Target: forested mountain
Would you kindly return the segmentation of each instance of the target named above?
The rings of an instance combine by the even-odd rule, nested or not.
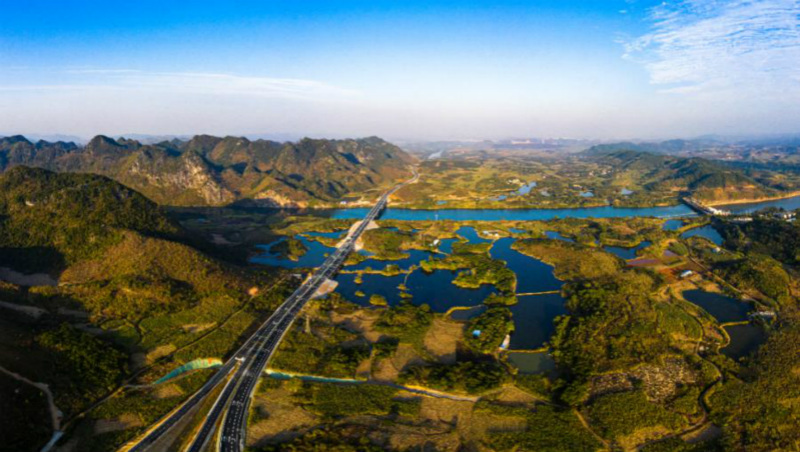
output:
[[[97,136],[83,147],[70,143],[40,141],[34,144],[20,135],[0,139],[0,172],[18,165],[37,166],[55,171],[88,172],[105,175],[139,191],[159,203],[174,205],[223,205],[245,200],[268,206],[291,206],[324,205],[334,203],[349,195],[387,186],[409,175],[407,166],[415,160],[399,148],[377,137],[351,140],[327,140],[305,139],[295,143],[260,140],[253,141],[240,137],[218,137],[199,135],[188,141],[173,140],[150,145],[123,138],[117,140],[104,136]]]
[[[53,391],[55,405],[64,413],[64,423],[73,419],[82,411],[117,387],[134,372],[147,368],[152,372],[150,379],[199,356],[221,356],[236,344],[239,332],[259,315],[254,308],[265,309],[259,288],[271,285],[281,272],[259,273],[218,260],[190,246],[190,234],[163,214],[160,207],[137,192],[101,175],[57,173],[42,169],[17,166],[0,175],[0,268],[25,275],[48,273],[53,280],[53,286],[20,287],[0,280],[0,300],[5,307],[0,318],[0,365],[36,382],[45,382]],[[15,396],[11,380],[0,372],[4,416],[0,435],[10,440],[14,450],[40,450],[49,435],[30,433],[47,416],[29,396]],[[148,424],[182,399],[180,392],[157,406],[151,404],[141,411]],[[189,346],[241,310],[230,334],[217,334],[209,340]],[[78,445],[76,450],[104,450],[102,434],[95,443]],[[90,432],[97,412],[83,420]],[[145,394],[142,404],[152,400]],[[184,354],[174,353],[179,345]],[[84,432],[87,427],[79,427],[75,431]]]
[[[600,147],[595,147],[582,154],[585,158],[611,169],[614,178],[633,181],[651,191],[691,193],[695,197],[712,201],[747,199],[755,199],[779,195],[785,187],[776,185],[770,174],[749,175],[745,171],[702,158],[686,158],[633,150],[606,150]]]

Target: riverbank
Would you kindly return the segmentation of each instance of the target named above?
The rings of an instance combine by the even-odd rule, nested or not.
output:
[[[793,198],[800,197],[800,191],[793,191],[777,197],[765,197],[750,199],[729,200],[709,201],[704,201],[707,206],[721,206],[745,204],[762,203],[771,202]]]

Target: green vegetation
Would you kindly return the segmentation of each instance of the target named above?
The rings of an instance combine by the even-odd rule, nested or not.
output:
[[[514,330],[514,324],[512,320],[512,315],[510,309],[499,307],[501,308],[491,308],[470,320],[467,327],[464,332],[466,345],[476,352],[488,354],[496,352],[498,348],[506,336]],[[472,334],[476,331],[480,331],[479,335]]]
[[[56,405],[67,414],[74,414],[89,400],[95,399],[111,391],[127,371],[126,356],[106,343],[67,324],[63,324],[58,328],[41,334],[37,341],[39,345],[50,353],[52,357],[51,374]]]
[[[365,231],[362,237],[364,249],[374,254],[373,258],[384,260],[396,260],[408,257],[408,254],[402,251],[416,247],[416,240],[414,234],[394,230],[385,228],[380,228]]]
[[[507,268],[504,262],[493,259],[487,254],[484,245],[479,248],[457,248],[454,244],[453,253],[443,258],[436,258],[432,257],[419,263],[422,270],[429,273],[439,269],[451,270],[468,269],[459,273],[452,283],[458,286],[466,288],[477,288],[484,284],[492,284],[500,291],[507,294],[514,293],[516,286],[516,276],[514,272]]]
[[[652,443],[645,446],[640,450],[643,452],[715,452],[723,450],[718,445],[716,440],[703,441],[692,443],[688,443],[679,438],[669,438],[664,440]]]
[[[165,397],[160,394],[157,387],[153,389],[145,388],[140,389],[128,388],[118,393],[89,413],[88,422],[84,424],[78,424],[74,437],[77,441],[77,447],[81,450],[99,451],[104,450],[115,450],[123,443],[132,439],[149,425],[155,422],[171,410],[201,386],[214,370],[201,370],[187,375],[170,383],[174,393]],[[103,420],[116,420],[128,418],[131,424],[121,429],[98,434],[94,430],[95,421]]]
[[[271,253],[279,255],[282,258],[287,258],[293,261],[298,261],[309,249],[304,245],[302,241],[294,237],[288,237],[283,240],[271,246],[269,250]]]
[[[730,379],[712,396],[713,420],[723,427],[723,442],[728,450],[744,450],[759,452],[796,449],[800,439],[800,358],[797,351],[797,345],[800,340],[800,326],[788,325],[771,336],[742,374],[743,379]]]
[[[642,207],[677,204],[681,194],[689,193],[702,200],[719,202],[777,196],[798,187],[798,179],[794,172],[779,172],[772,169],[744,170],[721,163],[700,158],[686,158],[647,152],[639,145],[630,142],[610,145],[600,145],[580,154],[555,158],[495,149],[490,156],[484,152],[461,152],[446,159],[427,160],[420,163],[421,180],[400,190],[397,195],[399,202],[408,207],[433,209],[440,208],[548,208],[601,206],[608,200],[614,205]],[[536,186],[527,193],[519,194],[518,190],[530,182],[536,182]]]
[[[370,297],[369,301],[371,305],[383,307],[388,306],[388,303],[385,297],[381,295],[377,294],[372,294]]]
[[[659,330],[658,316],[654,309],[653,297],[660,284],[647,272],[629,270],[618,273],[612,277],[572,285],[567,288],[569,295],[566,305],[571,314],[557,319],[556,332],[551,340],[555,361],[569,370],[578,380],[613,369],[623,369],[639,363],[654,362],[671,348],[669,336],[652,333]]]
[[[743,259],[721,269],[724,277],[728,282],[743,290],[755,290],[785,305],[793,302],[790,289],[791,279],[780,263],[769,257],[754,255],[748,255]]]
[[[587,407],[587,411],[594,425],[598,427],[603,437],[618,439],[633,434],[639,429],[660,426],[672,431],[676,430],[685,425],[685,420],[679,415],[669,411],[659,404],[648,401],[643,391],[631,391],[627,392],[609,394],[600,396]]]
[[[800,227],[795,223],[769,219],[758,218],[749,223],[718,222],[715,226],[725,240],[726,247],[750,254],[759,254],[769,256],[784,264],[795,266],[800,265]]]
[[[543,452],[559,452],[563,451],[588,452],[595,452],[602,445],[581,424],[574,412],[547,405],[539,404],[534,409],[530,409],[505,405],[501,406],[479,402],[477,409],[489,412],[499,416],[514,416],[526,419],[527,427],[522,430],[501,431],[491,433],[487,442],[494,450],[505,451],[525,450]]]
[[[304,333],[302,325],[297,325],[290,330],[284,338],[270,363],[270,367],[281,371],[344,378],[354,378],[356,369],[362,361],[368,358],[370,354],[370,347],[364,343],[352,343],[343,347],[342,342],[350,342],[357,339],[356,335],[340,328],[316,321],[312,325],[314,334]]]
[[[676,241],[669,244],[668,250],[680,256],[686,256],[688,253],[688,249],[685,244]]]
[[[555,273],[558,278],[563,280],[584,279],[591,279],[614,275],[621,270],[620,259],[608,253],[592,248],[557,240],[531,239],[517,240],[511,247],[524,254],[535,257],[555,267]]]
[[[375,325],[377,330],[395,337],[402,341],[413,343],[418,343],[431,325],[433,319],[433,315],[428,305],[424,304],[417,306],[413,305],[410,301],[404,300],[397,305],[382,311]]]
[[[401,404],[397,404],[393,400],[397,393],[397,389],[387,386],[368,384],[346,384],[342,385],[328,384],[313,384],[305,383],[311,393],[311,409],[325,416],[333,418],[345,416],[366,414],[375,415],[387,415],[393,413],[397,413]]]
[[[504,368],[494,361],[481,362],[471,361],[463,361],[452,365],[444,364],[438,364],[414,366],[409,367],[401,373],[398,382],[405,384],[425,386],[440,391],[479,394],[499,386],[507,379],[507,374]]]
[[[373,344],[374,357],[377,359],[383,359],[388,357],[392,355],[397,349],[399,344],[399,340],[395,338],[385,336],[377,342]]]
[[[144,235],[155,237],[181,237],[180,227],[168,220],[156,205],[139,194],[104,177],[84,174],[56,174],[45,170],[17,167],[0,176],[0,264],[24,272],[60,270],[80,260],[98,257],[104,249],[119,242],[122,238],[119,231],[123,229],[135,230]]]
[[[324,451],[347,452],[384,452],[384,448],[373,444],[365,434],[363,427],[360,432],[344,430],[338,425],[334,427],[326,427],[314,430],[295,439],[275,445],[269,445],[255,450],[259,452],[320,452]]]
[[[416,160],[397,147],[377,137],[344,140],[304,139],[295,143],[281,143],[264,140],[251,141],[242,137],[217,137],[198,135],[188,141],[172,141],[149,145],[130,140],[97,136],[81,148],[73,146],[70,152],[63,152],[58,143],[40,142],[35,150],[30,142],[15,144],[17,159],[10,164],[39,166],[54,170],[88,172],[105,175],[139,191],[157,202],[168,205],[225,205],[236,201],[268,207],[287,207],[313,205],[332,206],[344,197],[384,188],[410,176],[407,167]],[[0,140],[0,171],[5,169],[6,142]],[[138,171],[129,170],[134,162]]]

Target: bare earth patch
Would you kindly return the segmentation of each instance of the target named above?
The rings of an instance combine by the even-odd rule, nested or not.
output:
[[[333,323],[341,326],[351,331],[357,332],[361,334],[369,341],[374,343],[378,341],[382,334],[374,330],[374,325],[378,317],[379,313],[372,310],[366,310],[362,309],[349,314],[341,314],[331,311],[330,318]]]
[[[176,397],[183,395],[184,391],[178,386],[174,384],[169,384],[165,385],[160,385],[154,392],[154,396],[160,399]]]
[[[257,395],[251,408],[267,414],[267,418],[253,423],[248,429],[249,447],[259,447],[273,442],[286,440],[296,435],[293,431],[301,430],[316,425],[318,421],[314,415],[296,405],[290,392],[282,388],[268,390],[268,392]]]
[[[212,323],[200,324],[191,324],[183,325],[182,328],[185,331],[189,333],[199,333],[203,331],[207,330],[216,326],[216,322],[210,322]]]
[[[455,363],[457,347],[459,342],[462,337],[465,325],[442,317],[436,317],[424,338],[424,346],[428,351],[443,363],[450,364]]]
[[[389,358],[379,361],[372,375],[372,379],[380,381],[396,381],[399,373],[409,365],[420,364],[424,364],[424,361],[411,344],[401,343],[394,354]]]
[[[636,451],[638,446],[647,442],[648,441],[661,438],[670,433],[670,430],[662,426],[656,426],[639,429],[630,435],[618,438],[617,437],[617,442],[625,452],[631,452]]]
[[[177,349],[173,344],[167,344],[160,346],[153,349],[146,355],[146,362],[151,363],[158,359],[171,353]]]
[[[132,413],[126,413],[115,419],[105,419],[97,420],[94,425],[94,434],[100,434],[123,430],[141,426],[142,423],[139,417]]]
[[[522,404],[535,403],[538,399],[531,394],[514,386],[503,386],[493,397],[496,401],[509,403]]]

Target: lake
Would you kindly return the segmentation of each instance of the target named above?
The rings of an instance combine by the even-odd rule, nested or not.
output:
[[[745,357],[756,351],[760,346],[766,342],[768,336],[766,330],[760,325],[749,323],[751,324],[737,325],[729,326],[725,328],[732,341],[725,347],[721,349],[722,353],[734,359]]]
[[[484,299],[497,290],[491,285],[483,285],[476,289],[461,288],[452,283],[460,271],[438,270],[428,274],[419,268],[408,275],[386,276],[375,274],[362,274],[360,284],[356,284],[356,273],[340,273],[335,277],[338,284],[336,291],[348,300],[362,306],[370,306],[369,299],[372,294],[382,295],[390,305],[398,305],[403,299],[397,286],[405,284],[414,304],[426,303],[436,312],[441,313],[458,306],[481,306]],[[565,314],[564,301],[558,293],[545,295],[520,297],[517,305],[509,307],[514,316],[516,331],[512,335],[510,347],[514,349],[534,349],[540,347],[547,341],[554,331],[553,320],[556,316]],[[490,251],[491,257],[505,261],[507,265],[517,276],[517,293],[527,293],[559,290],[563,284],[553,275],[553,267],[510,248],[516,239],[505,237],[494,242]],[[268,252],[252,258],[253,262],[290,268],[318,266],[332,249],[301,235],[296,235],[310,250],[296,262],[278,256]],[[408,257],[398,260],[386,260],[369,259],[354,265],[344,267],[344,270],[356,270],[368,268],[381,269],[390,264],[398,264],[401,268],[406,269],[430,257],[432,253],[419,250],[407,250]],[[471,243],[491,243],[491,241],[480,236],[475,228],[466,226],[456,230],[459,236]],[[468,311],[457,311],[452,314],[453,319],[466,320],[484,309],[479,308]],[[447,252],[452,251],[452,243],[460,239],[453,238],[440,241],[440,250]],[[277,241],[259,248],[268,250]],[[365,296],[357,296],[359,291]]]
[[[651,245],[651,242],[647,241],[643,241],[634,247],[627,247],[605,246],[602,248],[606,251],[616,255],[621,258],[626,260],[635,259],[637,256],[637,251],[645,248]]]
[[[744,321],[749,319],[748,314],[753,308],[750,304],[725,295],[696,289],[684,291],[682,295],[685,299],[699,306],[709,313],[720,323]]]
[[[675,219],[671,219],[666,221],[665,221],[662,227],[663,230],[668,231],[674,231],[679,229],[685,225],[684,221],[683,220]]]
[[[285,237],[266,245],[257,245],[258,248],[264,250],[264,253],[255,256],[250,259],[252,262],[265,265],[289,268],[314,267],[321,266],[329,253],[333,252],[334,248],[325,246],[321,243],[298,234],[294,237],[299,239],[309,250],[295,262],[289,259],[282,258],[277,254],[271,252],[269,248],[285,240]]]
[[[509,362],[519,369],[520,373],[527,374],[549,373],[555,371],[555,363],[551,356],[545,352],[529,353],[513,352],[513,351],[508,354]]]
[[[686,231],[681,234],[680,237],[685,239],[687,238],[696,236],[703,237],[709,240],[719,246],[721,246],[723,242],[723,239],[719,232],[710,225],[706,225],[701,227],[693,228]]]

